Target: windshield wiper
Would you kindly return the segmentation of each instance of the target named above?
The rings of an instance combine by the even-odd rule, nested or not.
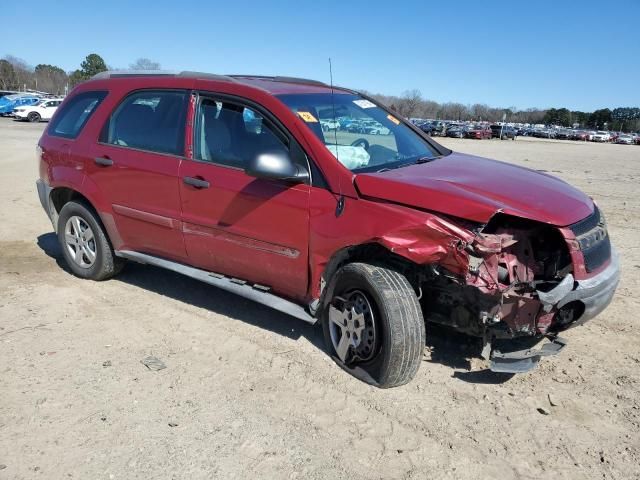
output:
[[[432,157],[422,157],[418,159],[413,163],[415,164],[421,164],[430,162],[437,159],[441,157],[442,156],[436,156]]]
[[[421,157],[414,161],[403,163],[392,168],[388,167],[381,168],[381,169],[376,171],[376,173],[379,173],[388,171],[414,165],[427,163],[442,157],[441,154],[440,156],[430,157]]]

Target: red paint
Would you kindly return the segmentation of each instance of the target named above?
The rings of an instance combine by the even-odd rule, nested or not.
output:
[[[559,226],[570,225],[588,216],[593,210],[593,202],[588,196],[559,179],[539,172],[493,160],[457,153],[447,156],[429,163],[412,166],[377,174],[357,175],[355,183],[362,196],[382,199],[485,223],[499,210],[505,213]]]
[[[589,215],[594,207],[590,199],[574,188],[551,176],[499,162],[455,153],[429,163],[376,174],[354,175],[338,162],[304,122],[272,94],[327,92],[330,87],[297,84],[260,79],[216,80],[166,76],[162,77],[132,77],[90,81],[79,85],[70,96],[89,90],[108,90],[108,95],[75,140],[56,138],[45,132],[40,141],[43,151],[40,175],[53,187],[68,187],[85,196],[99,213],[115,248],[147,252],[272,287],[275,292],[303,303],[320,297],[323,271],[334,254],[349,246],[375,243],[417,264],[436,263],[463,277],[468,270],[466,246],[474,242],[475,235],[449,216],[484,223],[499,211],[563,227]],[[195,101],[189,102],[184,156],[165,155],[98,143],[99,134],[110,114],[129,92],[142,88],[198,90],[236,96],[254,102],[273,114],[300,144],[326,179],[328,189],[256,179],[237,169],[192,160]],[[212,185],[207,189],[196,189],[183,183],[183,176],[203,178]],[[95,165],[94,157],[107,156],[115,162],[111,168]],[[581,253],[571,252],[575,269],[580,272]],[[345,198],[344,212],[336,216],[338,198]],[[568,243],[572,241],[563,228]]]

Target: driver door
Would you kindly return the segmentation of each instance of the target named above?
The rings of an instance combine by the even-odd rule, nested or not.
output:
[[[180,167],[180,188],[184,239],[190,263],[201,268],[270,287],[277,293],[296,299],[305,299],[308,283],[309,200],[310,185],[255,178],[246,174],[244,168],[246,161],[262,152],[275,149],[288,150],[293,139],[256,109],[235,100],[205,95],[198,99],[194,131],[194,158],[183,160]]]

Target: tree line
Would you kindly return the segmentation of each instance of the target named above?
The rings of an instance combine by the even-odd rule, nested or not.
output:
[[[566,108],[557,108],[543,109],[531,108],[519,111],[516,107],[502,108],[491,107],[485,104],[475,104],[469,105],[453,102],[441,103],[423,98],[419,90],[410,90],[405,92],[400,96],[392,96],[380,94],[368,94],[373,98],[399,113],[407,118],[415,118],[466,121],[481,121],[498,122],[504,119],[508,122],[553,125],[564,127],[572,127],[576,125],[581,128],[607,129],[614,131],[640,131],[640,107],[623,107],[612,109],[607,108],[589,112],[571,111]]]
[[[464,121],[483,121],[496,122],[505,119],[509,122],[554,125],[569,127],[576,125],[586,128],[632,131],[640,131],[640,107],[623,107],[612,109],[602,109],[591,112],[571,111],[566,108],[557,108],[544,109],[532,108],[519,111],[516,107],[498,108],[478,103],[470,105],[454,102],[441,103],[423,98],[419,90],[415,89],[404,92],[401,96],[392,96],[380,94],[368,94],[374,98],[407,118],[442,119]],[[35,90],[60,95],[65,93],[77,84],[90,78],[97,73],[111,69],[100,55],[93,53],[87,56],[76,70],[67,72],[55,65],[41,64],[31,67],[22,59],[9,55],[0,60],[0,90]],[[146,58],[139,58],[128,67],[133,70],[160,70],[160,64]]]
[[[614,131],[636,131],[640,130],[640,108],[636,107],[620,107],[612,110],[608,108],[598,110],[591,112],[571,111],[565,108],[556,109],[552,108],[547,110],[542,123],[569,127],[576,124],[585,127],[597,129],[606,129]]]
[[[93,53],[88,55],[81,63],[78,69],[66,72],[58,66],[46,64],[39,64],[33,67],[23,60],[11,55],[6,55],[0,62],[0,89],[17,91],[32,90],[45,92],[58,95],[64,94],[72,89],[77,84],[90,78],[96,74],[110,69],[100,55]],[[145,58],[140,58],[128,66],[133,70],[155,70],[160,69],[160,64]]]

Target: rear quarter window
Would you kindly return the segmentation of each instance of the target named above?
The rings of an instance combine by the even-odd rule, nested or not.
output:
[[[86,123],[106,96],[108,92],[104,91],[92,91],[79,94],[70,99],[66,105],[57,111],[55,116],[49,126],[48,132],[50,135],[68,138],[76,138],[79,134]]]

